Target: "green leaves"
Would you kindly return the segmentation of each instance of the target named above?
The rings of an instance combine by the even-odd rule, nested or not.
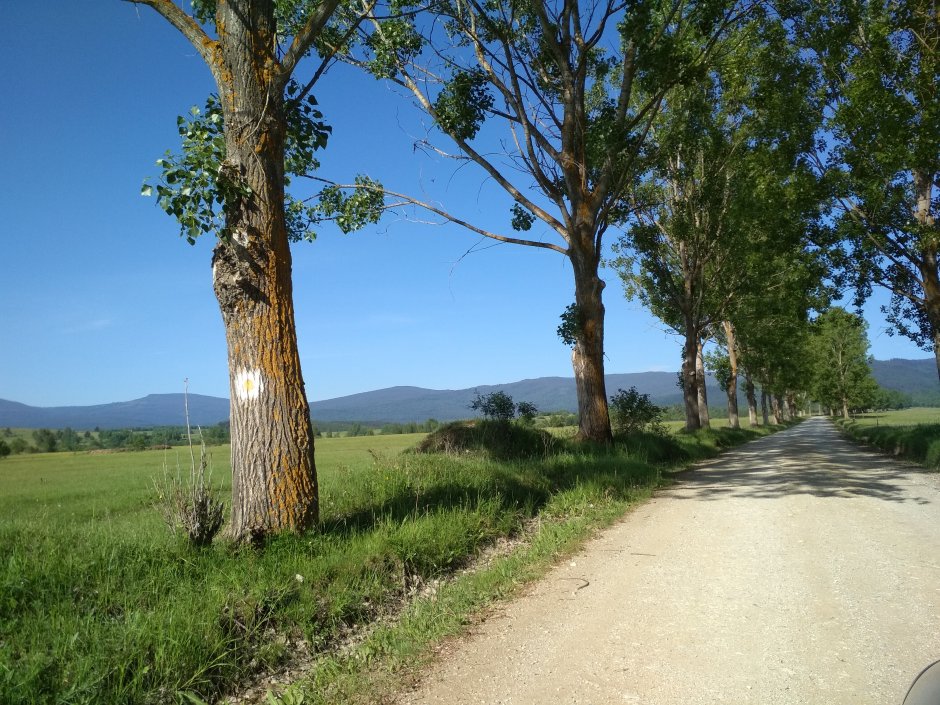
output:
[[[476,68],[457,72],[441,91],[433,105],[438,126],[446,133],[459,140],[470,140],[476,136],[488,111],[492,108],[494,100],[488,89],[488,79],[482,69]]]
[[[225,214],[253,195],[237,166],[226,163],[225,130],[223,112],[217,96],[210,95],[203,110],[194,106],[190,111],[190,117],[178,116],[177,125],[182,143],[179,155],[169,152],[155,162],[161,170],[160,181],[155,188],[145,181],[140,195],[150,197],[156,192],[158,206],[178,221],[181,235],[192,245],[202,235],[213,233],[223,240],[230,236]],[[319,167],[315,152],[326,147],[332,128],[325,123],[312,94],[300,99],[301,87],[292,80],[285,89],[286,144],[284,157],[285,181],[289,184],[289,177],[309,174]],[[314,239],[313,225],[319,220],[319,210],[295,199],[287,192],[285,198],[285,215],[289,238],[293,241]]]
[[[560,315],[561,323],[555,331],[564,344],[570,347],[574,347],[583,335],[585,319],[584,315],[577,303],[573,303],[566,307],[565,311]]]
[[[310,212],[315,219],[332,219],[344,234],[363,228],[368,223],[377,223],[384,208],[384,192],[380,183],[366,176],[356,176],[355,181],[356,187],[350,191],[338,186],[329,186],[321,192],[319,202]]]
[[[512,216],[511,223],[513,230],[522,232],[530,230],[535,220],[535,216],[530,212],[518,203],[514,203],[511,209]]]
[[[365,39],[365,45],[372,51],[372,56],[367,65],[370,72],[377,78],[394,78],[399,72],[399,66],[407,63],[417,56],[421,51],[423,44],[422,38],[416,31],[410,20],[400,17],[384,20],[381,25],[381,29],[370,35]]]

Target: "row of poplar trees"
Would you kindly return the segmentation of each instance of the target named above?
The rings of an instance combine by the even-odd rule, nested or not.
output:
[[[319,521],[313,435],[298,355],[292,295],[290,246],[326,218],[348,231],[377,220],[386,207],[424,208],[494,240],[555,251],[569,260],[575,292],[558,332],[571,347],[582,438],[607,443],[611,437],[604,377],[604,284],[599,271],[607,261],[619,272],[627,291],[684,338],[682,377],[689,428],[702,423],[703,341],[720,339],[735,377],[742,369],[747,389],[792,390],[790,333],[828,303],[835,287],[853,284],[861,298],[877,285],[889,288],[898,303],[889,313],[898,332],[936,349],[940,343],[940,288],[937,266],[938,24],[934,0],[745,1],[713,0],[479,0],[192,0],[189,10],[171,0],[136,0],[158,12],[190,41],[216,80],[217,94],[189,118],[179,118],[182,152],[162,160],[159,183],[143,189],[177,220],[190,243],[204,234],[216,237],[211,273],[226,332],[232,396],[233,540],[256,540],[276,531],[307,529]],[[323,187],[313,205],[287,190],[291,177],[312,176],[330,133],[312,96],[315,87],[335,61],[347,62],[393,85],[432,120],[444,151],[457,151],[507,194],[507,230],[494,232],[465,215],[393,190],[367,177]]]

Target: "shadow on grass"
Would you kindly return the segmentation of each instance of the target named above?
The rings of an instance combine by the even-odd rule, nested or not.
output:
[[[486,503],[495,503],[501,512],[508,512],[531,517],[543,510],[554,498],[576,489],[611,499],[624,499],[636,492],[637,488],[654,486],[659,483],[660,472],[658,468],[628,457],[622,452],[597,452],[579,454],[563,453],[536,461],[490,462],[483,459],[435,457],[423,459],[422,464],[440,463],[439,471],[455,473],[454,481],[427,479],[418,474],[411,483],[404,483],[389,495],[353,511],[324,519],[319,531],[330,534],[345,534],[371,530],[379,522],[399,523],[420,516],[477,506]],[[403,473],[401,466],[393,465],[387,471]]]

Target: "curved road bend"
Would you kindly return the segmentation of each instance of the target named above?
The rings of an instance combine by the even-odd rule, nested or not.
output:
[[[779,705],[899,705],[917,672],[940,655],[940,478],[861,450],[841,439],[829,421],[817,418],[741,447],[682,476],[679,482],[630,514],[476,629],[468,639],[452,644],[411,693],[401,694],[396,702],[507,705],[641,703],[645,705]]]

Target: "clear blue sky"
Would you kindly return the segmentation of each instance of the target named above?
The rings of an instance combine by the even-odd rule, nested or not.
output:
[[[179,238],[175,223],[139,192],[143,178],[156,176],[155,159],[179,144],[174,120],[214,90],[207,68],[184,40],[151,9],[115,0],[90,2],[10,2],[4,6],[4,41],[0,46],[0,244],[0,398],[41,406],[105,403],[182,390],[185,377],[194,393],[229,396],[224,334],[211,286],[209,239],[192,248]],[[390,220],[349,237],[325,227],[316,242],[294,247],[295,300],[300,349],[309,398],[319,400],[396,385],[461,388],[550,375],[571,376],[570,352],[555,336],[559,315],[574,296],[568,262],[558,253],[502,245],[460,258],[479,239],[454,227]],[[365,172],[393,187],[420,195],[431,192],[456,210],[505,230],[510,202],[481,182],[479,173],[468,167],[452,178],[450,168],[412,150],[413,138],[425,134],[420,120],[407,102],[380,83],[342,67],[323,78],[316,93],[334,136],[322,156],[322,175],[342,181]],[[626,302],[613,272],[606,272],[608,373],[678,369],[680,342],[636,304]],[[870,306],[872,353],[877,357],[927,357],[909,342],[884,335],[884,321]]]

